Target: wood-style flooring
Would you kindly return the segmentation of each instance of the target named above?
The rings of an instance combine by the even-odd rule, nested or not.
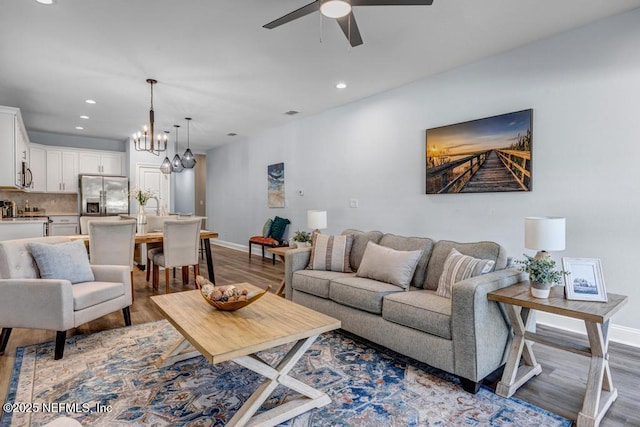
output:
[[[534,354],[543,368],[542,373],[528,382],[516,393],[515,397],[568,418],[575,420],[580,409],[590,361],[585,357],[534,343]],[[613,381],[619,392],[619,396],[602,421],[601,427],[623,426],[640,426],[640,351],[635,348],[610,342],[610,363]],[[222,285],[246,281],[263,288],[271,283],[273,291],[277,290],[284,271],[281,261],[272,266],[271,259],[253,256],[250,263],[247,253],[214,245],[212,246],[217,284]],[[14,329],[4,355],[0,356],[0,402],[5,402],[10,376],[15,361],[16,347],[55,340],[55,331]],[[135,301],[131,308],[132,324],[138,324],[158,320],[163,318],[149,297],[155,294],[145,279],[145,272],[136,270],[134,274]],[[119,310],[68,332],[68,336],[95,332],[125,325]],[[180,271],[170,285],[173,292],[194,289],[192,284],[182,287]],[[568,336],[567,332],[539,325],[539,329],[561,338]],[[199,270],[206,276],[206,266],[203,260]],[[162,274],[160,290],[164,289],[164,279]]]

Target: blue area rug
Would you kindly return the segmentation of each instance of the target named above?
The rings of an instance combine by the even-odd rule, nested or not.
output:
[[[6,403],[18,409],[18,403],[28,403],[36,413],[24,412],[30,408],[23,406],[21,412],[3,413],[0,426],[42,425],[65,414],[87,426],[160,425],[223,426],[253,392],[261,381],[260,376],[231,362],[212,365],[200,357],[181,362],[167,368],[157,369],[153,362],[181,336],[167,321],[157,321],[68,339],[63,360],[53,361],[54,342],[19,348]],[[476,396],[464,392],[454,377],[382,348],[378,348],[338,332],[332,332],[321,336],[293,369],[292,376],[327,393],[333,399],[330,404],[302,415],[284,424],[293,426],[571,426],[569,420],[516,399],[504,399],[483,387]],[[294,398],[295,393],[279,386],[261,410],[265,410]],[[290,347],[282,346],[259,354],[262,359],[274,365]]]

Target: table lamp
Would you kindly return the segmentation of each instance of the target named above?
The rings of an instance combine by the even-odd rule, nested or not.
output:
[[[327,211],[311,210],[307,210],[307,224],[309,229],[314,229],[314,233],[322,229],[327,229]]]
[[[528,249],[537,250],[536,259],[541,259],[549,256],[548,251],[560,251],[565,249],[565,218],[561,217],[525,217],[525,247]]]

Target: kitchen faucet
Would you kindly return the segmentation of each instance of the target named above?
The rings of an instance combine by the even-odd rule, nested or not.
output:
[[[159,216],[160,214],[160,206],[158,198],[155,196],[153,196],[149,198],[152,199],[154,199],[156,202],[156,216]]]

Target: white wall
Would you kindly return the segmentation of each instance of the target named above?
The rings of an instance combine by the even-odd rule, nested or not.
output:
[[[207,158],[207,206],[210,228],[220,232],[220,240],[246,245],[248,237],[260,231],[265,218],[280,215],[292,220],[291,230],[306,229],[306,209],[327,209],[330,234],[348,227],[463,241],[492,240],[503,244],[511,255],[519,258],[524,251],[523,217],[534,215],[554,215],[567,217],[567,249],[555,256],[602,258],[607,291],[629,295],[629,303],[613,320],[619,326],[640,330],[640,310],[636,310],[640,296],[636,268],[640,253],[640,178],[637,174],[640,151],[640,9],[533,44],[320,114],[209,151]],[[425,129],[533,107],[533,192],[425,196]],[[266,165],[283,161],[285,165],[287,208],[267,209]],[[359,199],[359,209],[349,208],[349,198]],[[298,189],[304,189],[304,197],[297,196]]]

